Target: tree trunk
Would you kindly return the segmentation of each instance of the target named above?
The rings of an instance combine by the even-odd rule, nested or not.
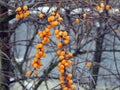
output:
[[[9,21],[5,22],[1,24],[0,25],[0,74],[1,72],[0,77],[0,90],[9,90],[9,86],[10,80],[9,82],[10,75],[9,77],[10,69],[10,64],[11,66],[10,61],[6,56],[10,57],[8,56],[10,56],[9,43],[9,33],[4,31],[8,31],[8,22]],[[0,6],[0,15],[7,13],[8,9],[2,6]],[[1,16],[0,18],[2,18]]]
[[[97,51],[95,51],[93,59],[94,59],[94,62],[99,63],[101,63],[102,51],[103,42],[104,38],[104,35],[102,35],[102,31],[101,28],[98,28],[97,32],[96,45],[96,49],[95,50]],[[96,90],[96,87],[98,78],[99,70],[99,66],[95,64],[94,66],[93,64],[92,71],[93,78],[90,84],[90,90]]]

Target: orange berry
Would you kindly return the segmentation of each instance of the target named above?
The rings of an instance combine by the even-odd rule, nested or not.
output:
[[[66,62],[70,65],[73,63],[71,62],[73,61],[69,60]]]
[[[63,81],[64,81],[65,77],[64,76],[60,76],[60,80]]]
[[[34,62],[37,62],[38,60],[39,59],[35,57],[34,60]]]
[[[59,39],[62,37],[60,35],[56,35],[56,38]]]
[[[18,12],[22,10],[21,6],[20,8],[19,6],[16,10],[16,12]]]
[[[30,11],[27,11],[25,12],[27,16],[30,14]]]
[[[59,56],[59,59],[62,60],[64,59],[64,56],[60,55],[62,56]]]
[[[43,63],[40,61],[36,62],[38,63],[38,66],[43,66]]]
[[[68,56],[71,57],[74,55],[70,52],[68,52]]]
[[[67,76],[67,79],[71,79],[72,78],[72,74],[70,72]]]
[[[20,15],[18,14],[16,14],[16,18],[19,19],[20,19]]]
[[[111,8],[111,6],[110,5],[106,5],[106,10],[110,10]]]
[[[53,16],[49,16],[48,18],[48,22],[50,22],[55,21],[55,17]]]
[[[92,62],[90,61],[89,60],[86,64],[87,67],[91,67],[92,66]]]
[[[64,65],[61,64],[59,67],[60,69],[64,69]]]
[[[42,57],[43,56],[43,52],[41,51],[39,51],[39,57]]]
[[[50,36],[52,36],[52,33],[50,32],[46,33]]]
[[[83,15],[83,18],[86,18],[87,16],[87,14],[85,12]]]
[[[37,44],[36,47],[38,49],[43,47],[43,44],[41,43],[39,44]]]
[[[61,61],[58,65],[59,68],[62,64]]]
[[[60,69],[60,73],[64,73],[64,69]]]
[[[67,84],[68,82],[68,85],[72,85],[73,83],[73,81],[72,80],[68,80]]]
[[[61,64],[65,65],[66,61],[67,60],[62,60]]]
[[[34,70],[34,74],[37,75],[38,75],[39,71],[38,73],[38,70]]]
[[[19,15],[21,19],[24,18],[24,14],[22,13]]]
[[[62,46],[62,42],[59,42],[57,46],[58,48],[62,48],[63,44]]]
[[[25,13],[23,13],[23,17],[25,18],[29,16],[28,15],[25,11]]]
[[[70,90],[66,87],[64,87],[63,90]]]
[[[63,37],[64,35],[65,37],[69,35],[68,34],[67,31],[64,31],[63,33]]]
[[[61,51],[60,55],[65,55],[65,51]]]
[[[77,18],[75,20],[76,25],[77,24],[81,21]]]
[[[59,30],[57,28],[54,33],[57,35],[59,34]]]
[[[59,17],[58,20],[58,22],[62,22],[63,20],[63,18]]]
[[[63,40],[64,44],[68,44],[69,42],[69,40],[64,40],[64,42]]]
[[[66,40],[70,40],[70,36],[66,36],[65,40],[66,38]]]
[[[61,50],[57,50],[56,54],[57,52],[57,55],[60,55],[62,51]]]
[[[65,65],[65,67],[70,67],[68,63],[67,62],[63,65]]]
[[[28,6],[23,6],[23,10],[27,11],[28,10]]]
[[[45,31],[46,33],[50,32],[50,29],[46,28],[45,27]]]
[[[63,31],[59,31],[59,35],[62,36],[63,35]]]
[[[72,90],[75,90],[76,86],[75,88],[75,85],[72,85],[70,86]]]
[[[101,2],[100,7],[103,9],[105,7],[103,2],[102,4]]]
[[[37,63],[34,63],[33,67],[35,68],[39,68],[38,67]]]
[[[51,24],[53,27],[58,25],[59,23],[57,21],[53,21],[52,23],[51,21]]]
[[[48,25],[47,28],[50,29],[51,29],[51,25]]]
[[[99,6],[97,6],[97,11],[100,12],[101,11],[101,7]]]
[[[30,76],[31,75],[31,71],[27,71],[26,74],[26,76]]]
[[[40,19],[44,18],[45,15],[42,13],[40,13],[39,16],[39,18],[42,18]]]
[[[44,52],[45,50],[44,46],[42,49],[41,47],[41,51]]]
[[[43,57],[45,58],[46,57],[46,53],[43,53]]]
[[[117,29],[115,29],[115,32],[118,33],[120,31]]]

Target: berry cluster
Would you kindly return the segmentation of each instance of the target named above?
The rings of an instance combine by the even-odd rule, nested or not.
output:
[[[56,31],[54,32],[56,36],[57,40],[58,39],[62,41],[58,42],[57,47],[58,49],[56,53],[58,56],[60,61],[58,65],[58,69],[60,73],[60,80],[61,86],[63,89],[64,90],[74,90],[75,89],[75,85],[73,85],[72,76],[72,74],[67,72],[67,68],[68,70],[71,66],[72,62],[70,59],[72,57],[72,53],[71,52],[67,52],[64,47],[68,44],[70,40],[70,36],[68,35],[67,31],[58,30],[54,30]]]
[[[99,3],[101,4],[97,6],[97,11],[100,12],[105,9],[106,11],[107,9],[107,11],[111,9],[111,6],[110,5],[106,5],[103,3]]]
[[[25,18],[29,16],[30,12],[28,8],[28,6],[24,6],[22,7],[23,8],[19,7],[16,9],[17,15],[16,13],[16,18],[19,19]]]
[[[52,35],[50,31],[50,30],[58,25],[59,25],[59,24],[62,20],[62,19],[58,13],[56,14],[53,12],[48,18],[49,25],[48,23],[47,27],[42,31],[39,31],[38,34],[41,39],[42,39],[41,42],[36,45],[36,54],[33,61],[32,60],[31,65],[34,69],[34,71],[33,71],[36,76],[38,73],[39,73],[37,69],[39,69],[42,65],[43,67],[43,63],[41,62],[41,58],[45,58],[46,57],[45,48],[44,49],[45,44],[49,43],[50,42],[50,38],[48,38]],[[29,76],[33,73],[31,71],[27,71],[26,74],[28,76]],[[39,18],[43,18],[44,15],[43,14],[41,15],[42,14],[38,15],[41,17]],[[57,15],[59,16],[56,16]]]

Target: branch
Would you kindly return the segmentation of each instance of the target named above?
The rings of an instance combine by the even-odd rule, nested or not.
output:
[[[58,64],[60,62],[58,61],[56,62],[55,63],[50,65],[50,67],[46,70],[45,71],[45,72],[41,77],[47,76]],[[36,84],[34,90],[37,90],[39,86],[44,80],[44,78],[40,78],[39,82]]]
[[[0,0],[0,6],[2,6],[8,9],[16,10],[15,9],[15,7],[11,6],[4,2],[5,1]]]
[[[73,53],[73,56],[78,56],[76,55],[81,54],[79,55],[89,53],[96,52],[95,50],[91,50],[89,51],[85,50],[83,51],[75,51],[77,52]],[[112,52],[110,53],[115,52],[120,52],[120,50],[116,50],[110,49],[112,50],[98,50],[98,52],[102,51],[103,52]]]
[[[15,19],[15,13],[11,14],[13,15],[7,15],[2,18],[0,18],[0,24],[5,23],[3,22],[8,22],[8,21],[13,19],[14,17]]]

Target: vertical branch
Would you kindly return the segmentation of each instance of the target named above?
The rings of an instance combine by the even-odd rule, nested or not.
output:
[[[0,56],[0,60],[1,66],[0,64],[0,69],[2,73],[0,76],[0,81],[1,79],[0,84],[0,89],[3,90],[9,90],[9,81],[10,83],[9,79],[10,65],[10,60],[8,60],[5,56],[1,54]],[[1,46],[1,51],[7,55],[8,56],[10,56],[9,49],[9,33],[3,31],[8,30],[8,22],[3,22],[5,23],[0,24],[0,29],[1,33],[0,31]],[[7,12],[9,10],[7,8],[0,6],[0,14]]]
[[[100,30],[102,29],[100,28],[99,27],[97,31],[100,31],[98,32],[97,33],[96,46],[94,56],[93,60],[94,58],[94,62],[99,63],[101,62],[102,50],[102,49],[103,40],[104,36],[100,34],[102,34]],[[98,78],[99,68],[99,66],[98,65],[94,65],[92,68],[92,71],[93,79],[90,86],[91,90],[97,89],[96,88]],[[99,36],[100,36],[100,37],[99,38]],[[93,82],[93,80],[94,80],[94,81]]]

